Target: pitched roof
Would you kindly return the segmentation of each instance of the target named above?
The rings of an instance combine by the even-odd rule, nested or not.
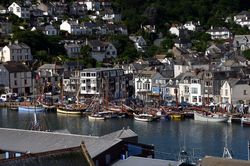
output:
[[[3,66],[11,73],[22,72],[27,72],[31,71],[27,66],[19,62],[9,61],[4,63],[3,62]]]
[[[229,78],[227,81],[231,87],[232,87],[237,84],[237,82],[241,79],[235,78]]]
[[[225,27],[210,27],[212,28],[207,31],[208,32],[221,32],[230,31]]]
[[[23,43],[14,43],[10,45],[8,45],[6,46],[10,49],[29,49],[30,48],[27,44]]]
[[[123,130],[119,130],[115,132],[102,136],[101,138],[106,139],[119,139],[117,138],[121,139],[124,139],[132,137],[138,137],[138,135],[130,129],[121,129]]]
[[[91,159],[122,141],[121,139],[102,139],[101,137],[70,134],[49,132],[37,131],[24,130],[18,129],[0,128],[0,149],[2,150],[18,152],[25,153],[29,152],[32,153],[38,153],[50,151],[57,150],[64,148],[68,148],[75,147],[79,146],[82,142],[84,142],[91,157]]]
[[[86,148],[83,144],[81,146],[70,148],[63,149],[46,152],[33,154],[28,154],[20,157],[3,160],[0,160],[0,166],[14,166],[12,165],[19,166],[24,166],[22,165],[29,166],[51,166],[49,165],[58,166],[66,166],[70,165],[79,166],[87,166],[93,164],[93,162],[91,158],[89,158],[89,154],[87,153]]]
[[[45,64],[41,66],[37,69],[39,70],[44,69],[62,69],[63,67],[59,65],[53,64]]]
[[[98,40],[91,40],[87,42],[89,43],[87,44],[89,44],[94,47],[104,47],[108,45],[108,44],[109,43]]]

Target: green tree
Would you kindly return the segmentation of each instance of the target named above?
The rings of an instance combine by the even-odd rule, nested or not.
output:
[[[250,59],[250,50],[247,50],[243,51],[244,58],[245,56],[249,61]]]

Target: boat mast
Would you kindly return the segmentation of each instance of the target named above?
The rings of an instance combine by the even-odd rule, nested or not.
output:
[[[223,158],[232,159],[232,156],[229,150],[227,145],[228,133],[228,126],[227,128],[226,137],[224,150],[223,153],[223,157],[222,155]]]
[[[248,162],[250,159],[250,144],[248,140]]]
[[[108,90],[109,84],[108,86],[109,82],[108,79],[110,78],[106,78],[105,81],[106,84],[105,89],[105,98],[106,102],[105,100],[106,106],[105,104],[106,108],[105,110],[108,111]]]

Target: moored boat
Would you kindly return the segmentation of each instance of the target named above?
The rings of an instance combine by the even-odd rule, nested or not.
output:
[[[212,114],[202,114],[195,111],[194,112],[194,120],[200,121],[211,122],[225,122],[230,118],[226,115]]]
[[[84,114],[82,113],[86,110],[83,108],[77,108],[63,107],[58,107],[57,109],[57,113],[66,114],[75,115],[79,115]]]
[[[96,113],[94,113],[88,116],[89,121],[90,120],[105,120],[106,119],[105,116],[101,115],[103,114]]]
[[[185,117],[183,115],[179,113],[174,113],[176,114],[171,114],[169,115],[172,120],[181,120]]]
[[[44,107],[40,106],[34,106],[30,105],[32,106],[18,106],[18,111],[21,112],[42,112],[46,109]]]
[[[153,121],[153,115],[147,114],[148,113],[136,114],[134,112],[133,116],[134,114],[134,119],[138,121],[148,122]]]
[[[242,117],[241,120],[242,125],[245,126],[250,126],[250,117]]]

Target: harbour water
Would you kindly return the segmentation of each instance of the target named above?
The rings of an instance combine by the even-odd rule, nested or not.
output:
[[[111,119],[103,121],[91,121],[84,117],[63,115],[51,112],[51,113],[37,113],[37,119],[41,126],[49,130],[63,130],[67,129],[70,133],[76,134],[93,135],[103,135],[120,129],[128,127],[137,133],[139,137],[139,142],[147,144],[155,144],[155,152],[156,158],[167,159],[177,159],[179,151],[185,146],[186,150],[191,154],[194,152],[195,159],[201,158],[206,155],[215,156],[222,156],[224,146],[227,142],[228,147],[232,152],[234,158],[247,160],[247,143],[250,138],[250,127],[243,127],[239,124],[215,123],[198,122],[193,120],[173,121],[163,120],[149,123],[136,121],[132,119]],[[17,113],[19,112],[5,109],[0,109],[0,127],[25,129],[29,129],[34,119],[33,113]]]

